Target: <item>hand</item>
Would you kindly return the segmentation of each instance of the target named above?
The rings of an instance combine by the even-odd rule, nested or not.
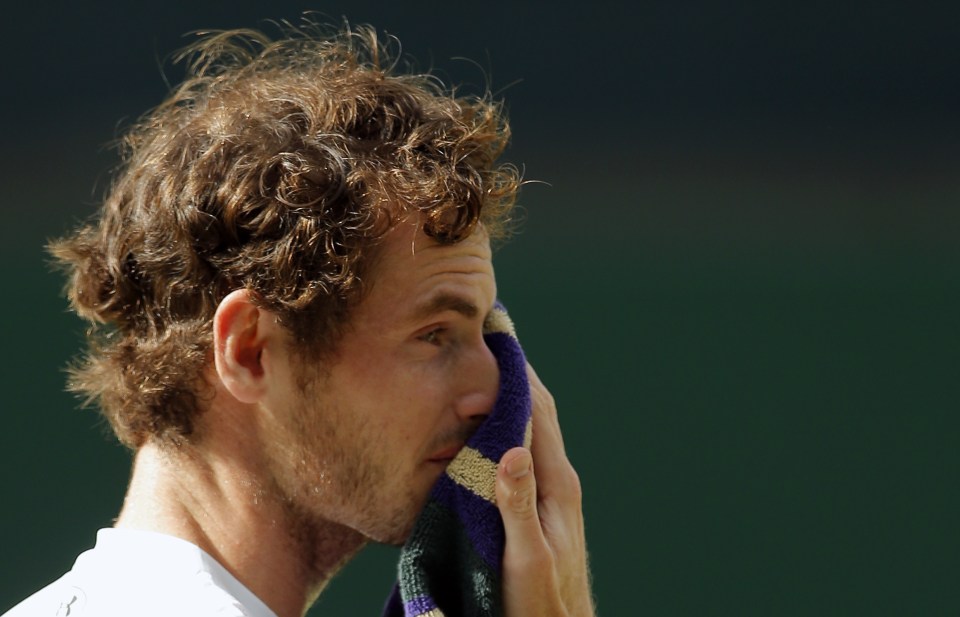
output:
[[[528,363],[527,372],[531,389],[533,424],[533,438],[530,452],[524,448],[513,448],[504,454],[498,467],[496,491],[497,502],[505,527],[506,542],[503,563],[503,586],[506,617],[592,617],[594,613],[587,563],[579,478],[565,454],[555,401]]]

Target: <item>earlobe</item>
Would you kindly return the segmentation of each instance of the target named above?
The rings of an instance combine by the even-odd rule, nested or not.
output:
[[[235,290],[221,301],[215,313],[213,323],[214,351],[214,361],[217,374],[224,387],[238,400],[245,403],[256,403],[265,391],[265,374],[263,356],[268,337],[264,319],[267,313],[254,304],[250,290]]]

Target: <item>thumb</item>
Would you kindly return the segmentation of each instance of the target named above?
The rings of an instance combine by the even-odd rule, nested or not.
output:
[[[537,494],[532,455],[526,448],[517,447],[510,450],[503,455],[497,470],[496,495],[498,508],[503,519],[506,544],[504,561],[507,568],[511,567],[523,569],[527,566],[525,562],[531,558],[542,558],[546,545],[537,510]]]
[[[532,456],[529,450],[517,447],[510,450],[502,457],[497,470],[496,494],[497,504],[503,520],[505,532],[505,544],[503,562],[503,591],[505,615],[509,617],[531,617],[563,614],[553,573],[551,556],[540,522],[537,505],[537,491]],[[543,597],[548,598],[545,605]]]

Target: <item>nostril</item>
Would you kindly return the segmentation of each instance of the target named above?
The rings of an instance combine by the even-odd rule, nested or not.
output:
[[[492,412],[493,407],[495,400],[495,393],[492,395],[486,392],[474,392],[461,397],[458,403],[458,415],[465,419],[479,422]]]

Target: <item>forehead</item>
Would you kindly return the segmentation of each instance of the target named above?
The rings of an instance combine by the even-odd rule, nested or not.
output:
[[[458,242],[443,244],[425,234],[421,225],[414,218],[407,218],[394,226],[384,237],[380,248],[381,266],[388,271],[393,267],[401,268],[429,264],[438,259],[476,258],[487,261],[491,260],[491,249],[488,235],[482,226],[478,225],[472,233]]]
[[[377,260],[368,276],[365,297],[356,308],[358,313],[368,312],[378,304],[386,304],[380,308],[388,311],[399,308],[401,304],[441,290],[469,296],[473,301],[492,304],[496,291],[490,243],[487,233],[479,227],[469,236],[454,244],[442,244],[427,236],[415,222],[403,221],[388,232],[379,248]],[[490,307],[482,306],[483,311]]]

